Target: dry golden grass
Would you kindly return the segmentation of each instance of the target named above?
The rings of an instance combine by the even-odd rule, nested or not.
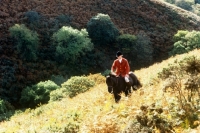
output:
[[[153,103],[157,103],[164,107],[168,106],[168,97],[171,97],[171,94],[164,94],[161,88],[162,82],[156,82],[157,78],[157,73],[159,72],[170,63],[173,63],[176,59],[180,60],[186,56],[191,55],[199,56],[200,50],[195,50],[187,54],[180,55],[167,59],[160,63],[156,63],[148,68],[143,68],[134,72],[139,78],[143,85],[141,89],[133,92],[131,96],[127,100],[122,93],[122,98],[119,103],[115,103],[112,95],[107,92],[107,88],[106,84],[101,82],[86,92],[78,95],[72,99],[68,98],[62,99],[62,101],[49,103],[50,104],[42,105],[34,110],[28,109],[22,113],[14,115],[9,121],[5,121],[0,123],[0,133],[25,133],[29,132],[31,133],[35,132],[40,133],[51,133],[55,132],[59,133],[63,132],[63,127],[72,119],[67,115],[72,112],[76,112],[80,114],[81,118],[79,132],[82,133],[118,133],[124,131],[127,127],[130,121],[134,121],[136,115],[140,110],[141,105],[149,105]],[[180,128],[176,128],[176,133],[188,133],[193,131],[196,132],[200,131],[200,129],[187,130],[187,131]],[[169,112],[163,112],[167,114]]]

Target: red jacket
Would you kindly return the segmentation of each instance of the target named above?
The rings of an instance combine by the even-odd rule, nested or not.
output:
[[[116,73],[117,76],[121,75],[123,77],[127,74],[129,74],[130,68],[128,61],[124,58],[122,58],[121,64],[117,58],[114,62],[113,62],[111,70]]]

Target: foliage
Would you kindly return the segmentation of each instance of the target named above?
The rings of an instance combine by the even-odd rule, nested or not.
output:
[[[175,4],[175,1],[177,0],[165,0],[163,1],[167,2],[171,4]]]
[[[8,120],[13,114],[15,108],[8,102],[4,100],[1,100],[0,98],[0,122],[4,120]]]
[[[87,29],[88,33],[94,44],[99,44],[97,45],[103,46],[107,44],[112,44],[115,40],[118,35],[119,35],[119,31],[112,21],[110,17],[106,14],[98,13],[97,15],[92,17],[87,24]]]
[[[169,68],[164,68],[159,74],[158,72],[158,77],[164,80],[163,86],[163,90],[167,92],[167,89],[171,89],[172,92],[175,93],[178,100],[179,106],[179,111],[180,109],[183,113],[178,117],[183,121],[183,125],[188,125],[193,128],[194,127],[194,121],[198,120],[197,113],[197,112],[199,108],[199,102],[200,98],[199,94],[200,82],[200,74],[199,76],[200,68],[200,59],[194,56],[190,56],[185,58],[180,61],[175,60],[174,64],[169,64]]]
[[[171,121],[167,119],[167,117],[163,115],[163,108],[161,107],[157,107],[155,103],[150,106],[148,106],[142,105],[140,108],[141,112],[137,115],[136,116],[137,121],[140,123],[141,127],[140,131],[141,130],[143,132],[154,132],[159,131],[161,133],[166,133],[164,132],[170,133],[174,133],[173,125]]]
[[[137,64],[148,64],[152,63],[153,59],[153,51],[154,53],[153,49],[154,50],[149,37],[145,34],[144,33],[140,33],[136,36],[137,38],[136,42],[137,54]],[[133,63],[135,60],[134,58]]]
[[[72,77],[61,85],[63,89],[64,88],[66,91],[66,93],[70,96],[68,97],[73,97],[80,93],[86,92],[88,90],[95,85],[95,82],[94,81],[89,79],[88,77],[82,76],[75,76],[73,77]]]
[[[88,37],[88,34],[86,30],[84,29],[83,29],[80,31],[71,27],[65,26],[63,26],[59,31],[53,34],[53,40],[56,47],[56,54],[58,61],[66,63],[68,60],[68,64],[70,61],[73,62],[81,55],[84,55],[87,51],[91,51],[93,49],[93,45]]]
[[[77,95],[78,94],[85,92],[95,85],[95,82],[99,82],[97,83],[104,82],[102,81],[106,79],[104,79],[98,75],[94,76],[87,76],[89,77],[81,76],[76,76],[72,77],[62,84],[60,85],[63,86],[59,89],[55,90],[50,93],[50,102],[54,101],[58,101],[64,98],[69,97],[71,98]]]
[[[39,42],[38,34],[37,33],[30,30],[24,25],[15,24],[15,25],[9,28],[9,29],[11,36],[12,37],[16,40],[16,44],[17,50],[20,54],[23,59],[31,61],[29,60],[36,60],[37,58],[37,49]]]
[[[135,35],[127,34],[123,34],[119,36],[118,36],[116,40],[116,43],[120,51],[122,51],[124,53],[136,53],[136,39],[137,39]]]
[[[89,79],[94,81],[95,83],[95,85],[102,84],[100,83],[105,83],[105,77],[99,73],[97,74],[91,74],[87,76]]]
[[[194,5],[194,0],[176,0],[175,5],[186,10],[191,11],[192,11],[192,5]]]
[[[188,32],[190,31],[183,31],[181,30],[177,32],[174,36],[174,41],[175,41],[173,49],[169,52],[169,56],[170,55],[182,54],[193,50],[197,48],[200,48],[200,32],[198,31],[194,31]]]
[[[24,107],[29,107],[33,108],[40,104],[48,103],[48,102],[50,99],[50,92],[59,88],[59,86],[57,85],[52,81],[49,80],[47,81],[42,82],[42,81],[37,84],[33,85],[22,90],[21,95],[20,104]]]
[[[200,2],[199,0],[199,4],[197,4],[193,5],[193,12],[199,16],[200,16]]]
[[[25,17],[26,17],[29,23],[38,23],[38,22],[40,19],[40,14],[39,16],[38,12],[34,11],[29,11],[25,13]]]
[[[1,100],[0,98],[0,114],[3,114],[10,110],[14,110],[14,107],[8,102],[4,100]]]
[[[61,84],[65,82],[65,80],[66,82],[68,78],[61,75],[52,75],[51,77],[51,81],[52,81],[58,85],[61,86]]]
[[[106,69],[102,74],[104,76],[106,76],[110,74],[111,70]]]
[[[62,14],[60,15],[56,18],[60,23],[66,24],[65,25],[70,23],[71,22],[73,17],[69,15]]]
[[[51,123],[47,126],[47,130],[52,131],[50,132],[55,132],[70,133],[77,133],[79,131],[81,120],[82,122],[81,115],[78,111],[71,111],[70,113],[66,114],[66,116],[65,121],[66,121],[64,125],[60,125],[57,123],[56,122],[56,121]]]

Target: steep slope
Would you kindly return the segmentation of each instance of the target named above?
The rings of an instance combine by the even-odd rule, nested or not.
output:
[[[122,93],[122,98],[119,103],[115,103],[113,96],[107,91],[107,87],[105,83],[100,83],[95,86],[88,91],[80,94],[73,98],[65,98],[60,101],[50,102],[49,104],[43,105],[35,109],[28,109],[21,113],[17,113],[7,121],[1,122],[0,125],[0,132],[10,133],[11,132],[37,132],[41,133],[62,132],[70,132],[69,130],[79,133],[102,133],[100,132],[109,133],[123,133],[125,132],[130,133],[134,133],[138,132],[137,127],[138,123],[135,116],[142,113],[140,109],[143,105],[149,106],[155,103],[159,107],[163,107],[163,111],[162,117],[169,121],[174,122],[178,120],[181,123],[180,119],[174,118],[175,110],[170,110],[170,104],[171,102],[176,109],[177,105],[175,100],[176,94],[172,93],[164,93],[161,88],[164,82],[156,77],[159,72],[160,72],[170,64],[177,60],[181,60],[187,56],[195,56],[199,57],[200,50],[195,50],[186,54],[185,54],[172,57],[159,63],[153,64],[152,66],[135,71],[135,73],[143,84],[142,88],[138,90],[133,92],[131,96],[127,100]],[[189,129],[185,131],[179,124],[179,126],[175,124],[174,128],[176,133],[196,133],[200,131],[200,126],[196,129]],[[165,123],[165,126],[168,126],[168,123]],[[147,117],[150,119],[152,117]]]
[[[114,0],[107,1],[103,0],[94,0],[96,1],[88,0],[74,0],[76,1],[68,0],[54,0],[56,1],[48,0],[42,1],[36,0],[32,1],[28,0],[21,1],[15,0],[1,0],[0,13],[0,27],[1,31],[0,36],[1,38],[7,35],[7,31],[9,27],[16,23],[22,22],[24,13],[31,10],[38,12],[42,15],[52,19],[62,14],[66,14],[73,17],[72,22],[75,27],[80,28],[84,28],[91,17],[96,15],[98,13],[104,13],[109,15],[114,23],[123,33],[137,34],[140,32],[144,32],[150,37],[152,42],[154,46],[159,48],[164,51],[173,44],[171,39],[174,33],[176,33],[178,29],[199,30],[200,18],[194,14],[179,8],[166,3],[161,2],[156,0],[136,0],[132,1],[128,0],[122,0],[118,1]]]
[[[1,64],[0,72],[0,81],[1,85],[0,92],[6,96],[4,97],[10,97],[14,99],[10,102],[16,103],[20,98],[15,96],[20,94],[20,90],[26,86],[35,83],[39,81],[48,79],[53,74],[63,73],[58,71],[58,66],[47,59],[43,60],[39,60],[36,62],[29,63],[22,61],[13,46],[13,43],[9,36],[8,28],[17,23],[24,23],[26,19],[25,13],[29,11],[36,11],[44,18],[46,22],[50,22],[60,15],[64,14],[71,17],[71,26],[78,29],[85,28],[87,23],[90,19],[92,17],[100,13],[108,14],[114,23],[122,33],[127,33],[136,35],[140,33],[146,34],[150,39],[154,48],[154,60],[160,60],[166,58],[166,54],[169,48],[173,45],[172,38],[175,33],[181,29],[186,30],[199,30],[200,21],[199,17],[189,12],[173,6],[172,5],[155,0],[41,0],[25,0],[21,1],[17,0],[0,0],[0,66]],[[44,34],[48,27],[41,27],[38,31],[39,34]],[[40,50],[45,52],[45,50],[51,54],[51,49],[40,47]],[[48,48],[49,40],[44,44],[44,46]]]

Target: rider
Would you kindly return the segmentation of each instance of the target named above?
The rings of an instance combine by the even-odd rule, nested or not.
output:
[[[130,86],[131,84],[130,85],[129,75],[130,67],[128,62],[127,59],[126,59],[122,57],[123,55],[119,50],[116,54],[117,59],[115,60],[114,61],[111,68],[111,72],[116,74],[117,77],[120,76],[124,77],[126,83]]]

